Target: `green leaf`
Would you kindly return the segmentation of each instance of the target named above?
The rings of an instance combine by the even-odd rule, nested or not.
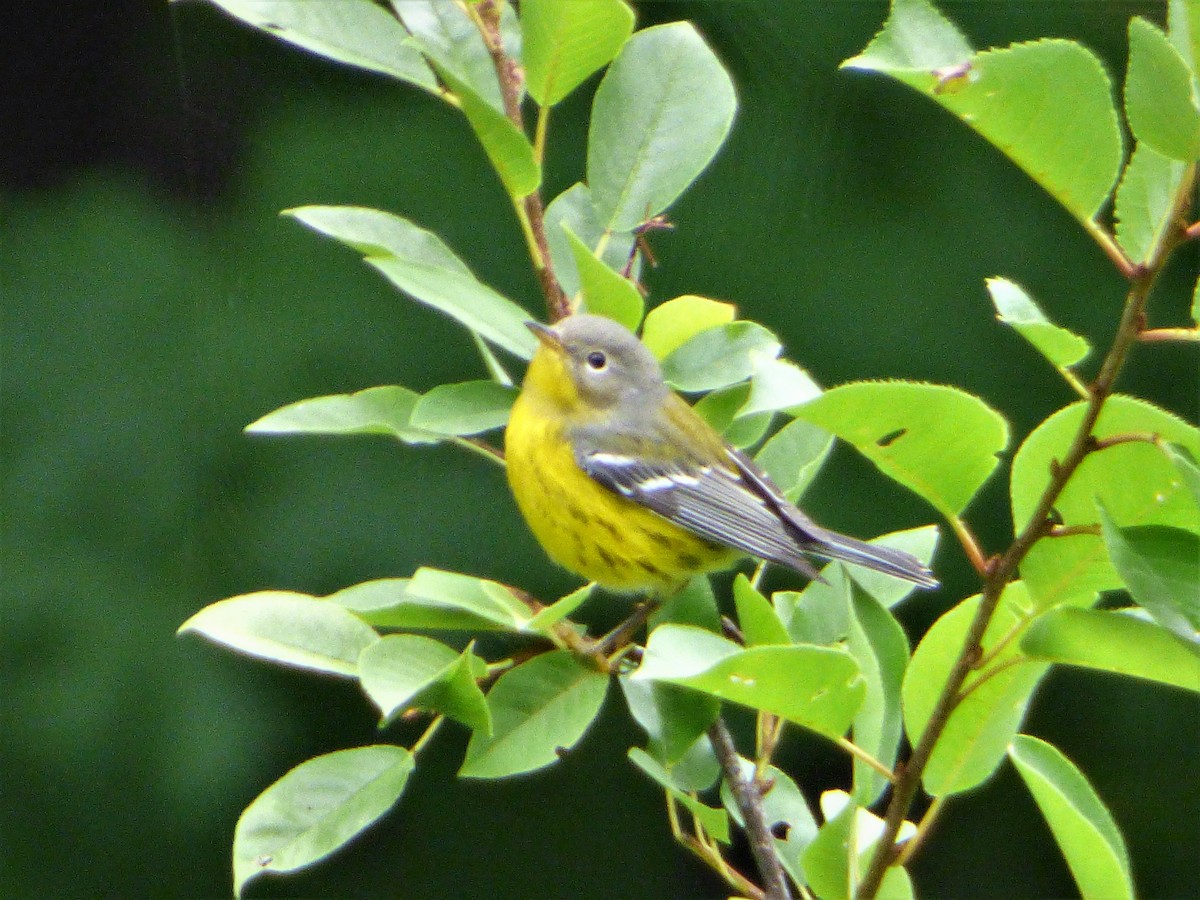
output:
[[[1087,779],[1069,759],[1049,743],[1024,735],[1016,735],[1008,753],[1046,820],[1084,898],[1133,898],[1135,894],[1126,847],[1115,821]]]
[[[731,78],[690,23],[677,22],[641,30],[626,42],[599,85],[593,104],[588,142],[587,177],[599,219],[607,229],[629,230],[662,212],[695,180],[714,157],[731,128],[737,104]]]
[[[1084,338],[1049,321],[1037,304],[1022,287],[1005,278],[993,277],[986,280],[987,287],[997,311],[998,320],[1012,327],[1054,366],[1061,371],[1075,365],[1087,357],[1091,348]]]
[[[854,581],[887,608],[891,608],[912,594],[916,588],[912,583],[862,566],[847,564],[845,569]],[[924,563],[930,565],[939,540],[939,528],[933,524],[916,528],[889,533],[873,539],[867,543],[904,551],[916,557]]]
[[[600,710],[607,690],[609,676],[581,663],[569,651],[552,651],[535,657],[503,674],[487,696],[494,730],[490,737],[476,730],[469,742],[464,762],[459,773],[460,777],[499,778],[540,769],[557,761],[560,754],[577,743]]]
[[[453,72],[437,65],[438,74],[459,99],[463,112],[510,197],[520,199],[537,190],[541,183],[541,168],[532,145],[522,130],[503,112],[488,102],[475,91],[470,84],[458,78]],[[452,8],[450,4],[438,3]]]
[[[720,613],[712,586],[708,578],[704,576],[695,576],[680,590],[676,592],[657,608],[650,618],[649,622],[651,629],[665,622],[691,625],[713,632],[721,632]]]
[[[622,676],[619,681],[632,717],[650,738],[650,751],[667,766],[678,762],[715,721],[720,711],[720,702],[716,698],[672,685],[648,681],[631,680],[628,676]]]
[[[974,51],[961,32],[932,5],[924,0],[893,0],[889,18],[862,53],[843,62],[840,67],[890,73],[953,68],[969,61]]]
[[[792,643],[791,638],[772,605],[760,592],[753,587],[745,574],[739,573],[734,580],[733,593],[737,614],[737,620],[747,646],[770,645],[788,645]]]
[[[801,592],[779,591],[771,596],[777,613],[794,642],[831,645],[840,641],[847,635],[849,624],[847,614],[851,585],[845,568],[840,562],[833,562],[822,570],[823,581],[810,581]]]
[[[596,587],[595,583],[589,583],[561,598],[557,601],[536,613],[524,626],[524,631],[543,634],[549,634],[557,624],[577,610],[591,595]]]
[[[187,620],[178,630],[178,634],[196,633],[239,652],[261,659],[329,674],[354,677],[358,674],[357,663],[361,651],[380,639],[375,631],[351,613],[337,606],[304,594],[284,591],[261,591],[219,601],[204,608]]]
[[[503,112],[502,94],[494,63],[479,30],[461,6],[440,0],[392,0],[392,6],[403,25],[412,36],[407,42],[416,46],[444,72],[449,72],[457,82],[469,88],[470,92],[497,111]],[[511,56],[513,48],[505,46],[505,52]]]
[[[1184,485],[1191,494],[1198,508],[1200,508],[1200,468],[1195,459],[1186,448],[1178,444],[1165,442],[1162,449],[1174,465]]]
[[[1115,199],[1114,217],[1116,221],[1115,233],[1118,243],[1133,262],[1148,264],[1159,247],[1165,232],[1169,228],[1177,194],[1186,170],[1186,164],[1159,154],[1147,144],[1138,142],[1135,146],[1130,160],[1124,171]]]
[[[388,635],[364,649],[359,659],[360,681],[365,692],[380,710],[385,724],[409,708],[427,709],[447,715],[475,730],[490,734],[492,727],[487,702],[475,679],[470,648],[461,654],[433,639],[417,635]]]
[[[667,766],[673,781],[683,789],[693,792],[706,791],[716,785],[721,776],[721,768],[707,734],[702,734],[687,748],[678,761]],[[662,757],[654,756],[662,763]],[[694,698],[702,695],[693,694]]]
[[[409,630],[422,629],[472,631],[512,631],[521,617],[510,613],[506,605],[473,601],[469,595],[463,600],[456,599],[456,592],[432,590],[427,575],[421,588],[434,596],[415,596],[408,591],[411,579],[390,578],[374,580],[348,587],[328,596],[326,600],[348,610],[372,627]]]
[[[409,42],[407,33],[397,20],[369,0],[213,0],[214,4],[236,18],[292,44],[338,62],[397,78],[440,97],[440,92],[432,72],[416,48]]]
[[[810,401],[821,394],[821,389],[806,371],[790,361],[773,357],[763,357],[751,377],[750,394],[745,404],[737,413],[739,418],[766,412],[773,412],[789,409]]]
[[[847,645],[866,681],[865,697],[853,723],[854,742],[890,769],[894,766],[902,732],[901,687],[909,657],[909,645],[903,628],[879,601],[860,589],[851,591],[848,641]],[[857,758],[853,762],[854,801],[865,807],[871,806],[889,785],[886,778]]]
[[[817,835],[818,825],[806,800],[793,779],[775,766],[768,766],[764,773],[764,783],[770,785],[762,799],[763,818],[773,835],[776,853],[783,868],[798,885],[806,885],[801,859],[804,851]],[[723,805],[737,824],[744,828],[743,817],[727,781],[722,781],[720,793]],[[755,763],[739,756],[738,760],[744,776],[749,779],[755,778]],[[784,838],[777,837],[781,833],[785,834]]]
[[[524,43],[524,60],[527,91],[541,106],[553,106],[562,100],[584,80],[612,60],[632,33],[634,18],[632,10],[620,0],[522,0],[520,14]]]
[[[1167,20],[1168,24],[1168,38],[1195,78],[1198,71],[1197,63],[1200,58],[1200,10],[1196,6],[1196,0],[1168,0]]]
[[[907,382],[859,382],[834,387],[793,413],[849,442],[888,476],[928,501],[950,520],[962,512],[998,464],[997,456],[1008,444],[1008,425],[1002,417],[979,399],[956,388]]]
[[[707,806],[676,784],[667,770],[656,760],[640,748],[634,747],[628,751],[629,760],[663,788],[671,798],[687,809],[696,819],[699,825],[711,836],[724,843],[729,843],[730,839],[727,813],[723,810]]]
[[[659,360],[663,360],[693,337],[711,328],[732,323],[736,315],[736,307],[731,304],[695,295],[681,295],[656,306],[647,313],[644,324],[642,338],[643,342]]]
[[[1200,654],[1196,648],[1156,624],[1116,612],[1059,607],[1042,614],[1032,623],[1021,642],[1021,649],[1031,656],[1059,663],[1096,669],[1153,681],[1200,693]]]
[[[504,586],[493,581],[427,567],[422,567],[416,571],[405,588],[405,594],[409,597],[438,603],[445,607],[461,610],[492,624],[500,630],[523,631],[532,617],[531,611]]]
[[[476,279],[467,268],[437,236],[404,219],[380,211],[357,207],[308,206],[284,211],[313,230],[334,238],[364,253],[366,262],[377,269],[398,287],[419,302],[437,309],[494,344],[523,359],[531,359],[537,342],[524,324],[531,317],[525,310]]]
[[[403,747],[378,745],[338,751],[308,760],[288,772],[256,798],[238,819],[233,846],[234,894],[240,898],[246,882],[264,872],[287,873],[309,866],[334,852],[381,817],[397,802],[414,767],[413,756]]]
[[[1054,506],[1066,526],[1096,525],[1096,498],[1125,526],[1164,525],[1196,530],[1196,509],[1191,496],[1169,460],[1151,443],[1127,442],[1087,455],[1060,495]],[[1022,576],[1041,609],[1069,601],[1090,604],[1095,593],[1123,586],[1110,561],[1102,539],[1091,533],[1045,538],[1035,544],[1021,565]],[[1028,436],[1013,458],[1011,481],[1012,514],[1018,530],[1026,525],[1049,481],[1052,462],[1064,457],[1088,407],[1082,400],[1051,415]],[[1099,439],[1132,432],[1149,432],[1182,445],[1192,454],[1200,454],[1200,431],[1146,401],[1116,394],[1106,401],[1092,434]]]
[[[798,500],[818,473],[833,447],[833,436],[823,429],[802,420],[795,420],[782,428],[765,443],[755,457],[756,463],[763,468],[786,497],[794,502]]]
[[[636,238],[631,231],[607,232],[596,216],[589,189],[583,183],[577,183],[552,200],[545,212],[545,230],[556,277],[567,296],[572,297],[580,291],[581,284],[570,242],[567,237],[567,228],[589,247],[604,247],[599,257],[609,268],[621,273],[632,262],[631,277],[636,278],[639,270],[638,259],[635,255]]]
[[[864,872],[883,827],[882,821],[867,810],[856,807],[844,791],[826,791],[821,798],[821,805],[826,821],[801,857],[802,865],[814,894],[825,900],[850,900],[856,892],[858,874]],[[888,871],[876,896],[882,900],[911,900],[913,893],[911,882],[906,871],[899,867],[892,867]],[[899,841],[909,840],[915,833],[915,826],[910,822],[904,822],[898,836]]]
[[[690,392],[709,391],[744,381],[750,377],[762,360],[775,358],[782,348],[775,335],[759,324],[747,321],[737,321],[728,324],[711,327],[695,335],[669,354],[662,362],[663,373],[667,382],[679,390]]]
[[[1145,526],[1134,528],[1122,528],[1115,523],[1102,504],[1098,503],[1103,536],[1111,560],[1135,601],[1149,612],[1161,626],[1200,646],[1200,536],[1187,530],[1159,526]]]
[[[507,423],[510,410],[518,391],[489,380],[477,380],[437,386],[420,398],[413,411],[411,421],[414,426],[424,431],[447,435],[473,435],[501,427]]]
[[[641,666],[629,677],[683,686],[726,700],[766,711],[828,736],[839,737],[846,731],[863,698],[865,686],[852,657],[843,650],[813,646],[767,646],[742,649],[732,642],[696,627],[668,624],[656,628],[649,637]]]
[[[247,426],[244,431],[251,434],[373,434],[393,436],[408,444],[427,444],[440,442],[445,437],[412,426],[411,417],[421,395],[400,386],[381,386],[367,389],[350,394],[335,394],[298,401],[271,412]]]
[[[844,62],[843,67],[883,72],[935,100],[997,147],[1081,221],[1090,224],[1105,202],[1120,170],[1123,154],[1121,133],[1112,98],[1112,84],[1099,59],[1083,46],[1072,41],[1049,39],[972,54],[963,37],[924,0],[894,0],[890,19],[863,53]]]
[[[1187,163],[1200,158],[1200,104],[1193,78],[1187,63],[1163,32],[1144,18],[1136,16],[1129,23],[1130,52],[1125,85],[1125,109],[1130,128],[1137,139],[1163,155]]]
[[[964,685],[965,699],[956,707],[935,747],[923,777],[923,788],[933,796],[956,794],[974,787],[988,779],[1003,760],[1007,747],[1018,730],[1033,691],[1049,667],[1025,658],[1015,639],[1026,626],[1032,605],[1023,582],[1009,583],[981,643],[986,665],[971,674]],[[957,605],[934,623],[919,644],[909,665],[902,688],[903,711],[908,734],[914,746],[919,740],[954,662],[962,651],[964,638],[980,602],[978,594]]]
[[[589,247],[564,223],[567,238],[572,250],[587,312],[602,315],[615,320],[634,332],[640,326],[644,309],[644,301],[637,287],[596,256]]]

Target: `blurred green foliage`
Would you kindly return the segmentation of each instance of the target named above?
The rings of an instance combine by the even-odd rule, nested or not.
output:
[[[452,449],[407,450],[383,440],[248,439],[243,425],[293,399],[395,382],[419,389],[483,374],[462,331],[402,298],[352,256],[276,214],[300,203],[354,203],[394,210],[442,235],[484,281],[538,309],[537,292],[508,205],[456,115],[418,92],[326,66],[254,37],[203,8],[172,12],[178,77],[150,64],[138,76],[165,92],[174,78],[181,108],[203,89],[238,94],[247,120],[220,123],[246,138],[232,181],[217,199],[174,198],[129,167],[90,167],[43,188],[0,193],[2,581],[3,814],[0,890],[5,896],[227,894],[230,840],[238,812],[279,773],[317,753],[373,740],[374,715],[345,685],[254,665],[172,632],[206,602],[265,586],[319,593],[426,564],[493,577],[549,596],[568,591],[573,581],[544,562],[494,467]],[[1125,287],[1098,250],[1036,185],[932,105],[886,81],[836,69],[883,21],[883,3],[770,5],[764,3],[643,3],[642,22],[693,18],[735,74],[742,107],[726,152],[671,213],[678,231],[653,237],[662,268],[646,275],[656,298],[692,292],[734,301],[785,338],[789,353],[826,385],[863,377],[902,377],[959,384],[1009,415],[1021,435],[1067,399],[1059,377],[995,320],[983,278],[1002,273],[1023,283],[1056,321],[1098,343],[1108,336]],[[633,729],[611,714],[560,767],[498,785],[454,782],[461,741],[424,763],[398,810],[329,867],[253,887],[251,894],[722,897],[721,888],[673,847],[651,786],[624,759]],[[1027,730],[1051,740],[1087,772],[1127,835],[1140,892],[1147,896],[1200,894],[1192,853],[1200,840],[1200,786],[1195,779],[1196,701],[1176,692],[1092,674],[1055,673],[1036,700]],[[926,895],[1049,896],[1073,889],[1035,808],[1009,771],[948,809],[937,838],[912,871]],[[1129,15],[1161,17],[1163,3],[1022,3],[942,3],[979,46],[1057,34],[1082,39],[1121,73]],[[839,452],[807,498],[817,519],[850,533],[868,519],[880,531],[921,521],[925,510],[848,453]],[[1188,347],[1140,348],[1125,387],[1195,420],[1195,362]],[[557,110],[546,196],[568,187],[581,167],[588,92]],[[779,763],[805,785],[845,779],[847,764],[814,740],[792,739]],[[1181,321],[1198,252],[1190,247],[1163,281],[1152,324]],[[1003,484],[992,482],[971,511],[986,546],[997,547],[1007,527]],[[911,602],[906,621],[920,631],[947,605],[946,594]],[[967,564],[946,552],[942,565],[952,597],[969,591]],[[204,146],[186,139],[192,171],[205,171]],[[884,490],[891,522],[872,510]]]

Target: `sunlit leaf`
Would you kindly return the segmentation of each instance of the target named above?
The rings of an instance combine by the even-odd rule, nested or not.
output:
[[[458,573],[423,567],[416,571],[404,590],[408,596],[462,610],[493,624],[503,630],[522,630],[533,616],[531,610],[502,585],[492,581]]]
[[[486,697],[494,727],[490,737],[477,730],[472,736],[459,775],[463,777],[499,778],[539,769],[556,762],[561,754],[577,743],[600,710],[607,690],[609,676],[582,663],[567,651],[552,651],[535,657],[503,674]]]
[[[509,631],[519,627],[521,618],[504,604],[491,602],[491,597],[479,598],[464,590],[441,590],[425,576],[418,586],[419,595],[408,592],[412,579],[389,578],[373,580],[348,587],[328,596],[326,600],[347,609],[368,624],[377,628],[473,631]]]
[[[411,421],[414,426],[424,431],[448,435],[472,435],[501,427],[507,423],[510,409],[517,395],[517,391],[489,379],[437,386],[420,398],[413,411]]]
[[[565,225],[572,251],[587,312],[605,316],[619,322],[635,332],[641,322],[644,308],[644,299],[635,285],[610,267],[593,253],[591,249]]]
[[[530,359],[537,341],[523,324],[531,317],[525,310],[476,279],[467,268],[437,236],[404,219],[377,210],[355,207],[308,206],[284,211],[315,231],[330,236],[364,253],[366,262],[377,269],[398,287],[417,301],[439,310],[498,346],[523,359]]]
[[[1119,244],[1132,261],[1148,264],[1170,225],[1178,191],[1186,170],[1186,164],[1159,154],[1147,144],[1139,142],[1135,146],[1130,160],[1124,171],[1115,199],[1114,217],[1116,221],[1115,234]]]
[[[551,106],[561,101],[585,79],[613,59],[632,32],[634,17],[632,10],[620,0],[523,0],[519,9],[524,39],[524,61],[527,91],[540,105]]]
[[[1096,499],[1102,501],[1114,519],[1125,526],[1164,525],[1196,530],[1198,522],[1192,495],[1170,461],[1153,444],[1134,441],[1113,446],[1086,456],[1053,505],[1064,526],[1096,525]],[[1044,538],[1035,544],[1021,565],[1022,577],[1041,609],[1066,601],[1090,602],[1095,593],[1123,586],[1099,535],[1087,533]],[[1025,527],[1051,477],[1052,461],[1063,459],[1083,419],[1087,402],[1081,401],[1052,414],[1032,432],[1014,455],[1011,478],[1012,515],[1018,530]],[[1092,434],[1099,438],[1131,433],[1150,433],[1181,445],[1194,454],[1200,454],[1200,430],[1145,401],[1116,394],[1107,399]]]
[[[690,22],[677,22],[641,30],[627,41],[607,71],[595,95],[588,138],[587,177],[599,219],[610,230],[628,230],[664,211],[700,174],[718,151],[731,127],[737,104],[731,78]]]
[[[1125,109],[1130,128],[1137,139],[1163,155],[1184,162],[1191,162],[1200,157],[1200,99],[1191,73],[1186,62],[1165,34],[1156,26],[1140,16],[1134,16],[1129,23],[1129,59],[1125,87]]]
[[[241,20],[292,44],[338,62],[397,78],[437,95],[439,90],[433,74],[419,52],[408,40],[408,34],[396,19],[369,0],[211,0],[215,5]]]
[[[417,708],[444,714],[484,733],[491,733],[491,722],[486,700],[475,679],[470,650],[460,653],[437,641],[422,635],[388,635],[366,648],[359,658],[360,679],[363,689],[380,710],[385,721],[408,709]]]
[[[1087,780],[1071,761],[1050,744],[1027,735],[1016,735],[1009,749],[1009,755],[1045,818],[1084,898],[1131,898],[1135,896],[1128,855],[1122,836],[1110,813]]]
[[[1157,624],[1115,612],[1059,607],[1042,614],[1031,625],[1021,641],[1021,649],[1030,655],[1044,660],[1116,673],[1200,692],[1200,650]]]
[[[936,745],[923,777],[923,787],[933,796],[958,793],[977,786],[992,775],[1003,759],[1008,745],[1019,728],[1034,689],[1049,667],[1044,663],[1026,659],[1015,641],[1026,625],[1031,612],[1031,601],[1022,582],[1009,583],[982,640],[984,666],[972,672],[964,685],[965,698],[957,705]],[[917,646],[904,679],[902,695],[905,724],[912,743],[919,741],[954,662],[962,651],[965,635],[980,603],[978,594],[956,606],[936,621]]]
[[[761,593],[752,586],[748,578],[740,572],[734,580],[733,593],[737,614],[738,625],[744,637],[747,646],[768,645],[787,645],[792,643],[791,638],[772,605]]]
[[[242,814],[237,823],[233,846],[234,894],[239,897],[248,880],[264,872],[285,873],[304,868],[328,856],[381,817],[400,798],[415,761],[405,748],[387,745],[376,745],[333,752],[307,761],[294,768],[258,796]]]
[[[883,72],[937,101],[1007,155],[1081,221],[1089,224],[1104,204],[1116,180],[1123,157],[1122,138],[1112,98],[1112,84],[1098,57],[1078,43],[1053,38],[974,53],[961,34],[925,0],[893,0],[891,14],[881,31],[861,54],[845,61],[843,67]]]
[[[552,200],[545,212],[545,230],[556,277],[567,296],[572,297],[581,289],[580,280],[570,242],[567,237],[567,228],[592,250],[604,246],[598,257],[613,271],[622,272],[632,263],[631,277],[638,277],[640,257],[634,255],[636,237],[630,231],[608,232],[597,218],[588,187],[582,183],[577,183]]]
[[[879,601],[860,589],[851,591],[848,641],[847,645],[866,681],[867,688],[863,703],[853,721],[853,742],[868,752],[887,767],[894,766],[902,732],[901,687],[909,657],[908,641],[902,627]],[[863,806],[871,806],[888,786],[887,778],[858,759],[853,760],[854,798]]]
[[[998,464],[997,454],[1008,445],[1008,425],[1002,417],[979,399],[953,387],[905,382],[858,382],[832,388],[813,401],[792,411],[797,417],[817,425],[850,443],[887,475],[919,495],[950,519],[961,513]]]
[[[392,0],[392,6],[403,25],[413,35],[407,42],[417,47],[444,72],[451,72],[455,79],[470,88],[473,93],[499,112],[504,112],[500,86],[493,61],[480,32],[461,6],[441,0]],[[505,52],[511,55],[520,48],[505,47]]]
[[[707,391],[728,386],[748,379],[763,359],[772,359],[779,355],[781,346],[774,334],[759,324],[747,321],[739,321],[709,328],[696,334],[674,350],[663,360],[662,367],[665,380],[678,390],[692,392]]]
[[[763,646],[744,649],[722,637],[695,627],[669,624],[658,627],[650,634],[641,665],[630,677],[687,687],[721,699],[769,712],[826,735],[839,738],[846,730],[863,699],[865,684],[851,655],[839,649],[813,646]]]
[[[782,428],[771,437],[756,454],[755,461],[764,469],[784,495],[794,502],[798,500],[815,477],[832,449],[834,435],[804,420],[795,420]]]
[[[246,427],[246,432],[253,434],[375,434],[392,436],[410,444],[428,444],[444,440],[445,436],[416,428],[411,423],[412,414],[420,398],[419,394],[400,386],[383,386],[365,389],[351,394],[338,394],[306,399],[289,404],[262,417]]]
[[[1149,612],[1159,624],[1186,639],[1200,646],[1200,535],[1186,530],[1162,526],[1120,527],[1105,510],[1102,503],[1098,503],[1103,536],[1111,560],[1135,601]]]
[[[178,630],[179,634],[196,633],[239,652],[261,659],[324,673],[353,677],[358,674],[357,663],[361,651],[379,639],[377,632],[345,609],[307,595],[284,591],[261,591],[230,598],[209,605],[188,619]]]
[[[1082,361],[1089,354],[1090,346],[1085,339],[1062,327],[1054,324],[1048,319],[1033,299],[1019,285],[1005,278],[988,278],[987,287],[997,311],[998,320],[1012,327],[1058,369],[1065,369]]]
[[[865,809],[856,806],[844,791],[828,791],[821,795],[821,808],[826,822],[802,855],[802,864],[814,893],[824,900],[849,900],[855,895],[858,875],[865,871],[883,828],[883,821]],[[890,867],[876,896],[890,900],[912,900],[913,890],[908,874],[902,867]],[[916,832],[912,822],[903,822],[898,837],[901,842],[908,839]]]

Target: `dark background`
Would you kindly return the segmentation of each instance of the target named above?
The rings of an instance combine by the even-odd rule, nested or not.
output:
[[[474,350],[459,329],[398,295],[347,251],[276,215],[304,203],[356,203],[395,211],[441,234],[486,281],[537,312],[538,297],[509,207],[463,122],[446,106],[401,84],[325,64],[253,33],[200,4],[61,0],[9,9],[0,141],[0,303],[2,307],[2,690],[0,891],[5,897],[227,895],[230,841],[239,810],[287,769],[315,754],[377,741],[372,710],[352,685],[258,665],[173,630],[196,609],[223,597],[269,587],[319,593],[428,564],[516,582],[549,597],[573,581],[550,568],[523,527],[495,467],[449,449],[408,449],[380,440],[248,439],[243,425],[293,399],[395,382],[417,389],[481,374]],[[1007,414],[1018,438],[1071,397],[1055,373],[994,319],[982,279],[1003,274],[1026,285],[1055,319],[1104,345],[1116,323],[1124,286],[1096,246],[1038,187],[934,105],[888,80],[835,68],[868,42],[887,14],[883,3],[641,3],[641,22],[693,18],[734,73],[742,105],[732,138],[714,166],[671,212],[678,231],[654,237],[662,267],[648,276],[655,302],[687,291],[730,300],[780,334],[790,353],[824,383],[893,376],[959,384]],[[720,885],[672,843],[655,789],[625,761],[624,750],[640,738],[613,698],[607,713],[562,765],[502,784],[454,781],[465,735],[450,726],[422,762],[397,810],[336,859],[298,877],[255,884],[252,895],[490,897],[724,896]],[[1055,742],[1089,775],[1126,833],[1141,894],[1200,896],[1196,698],[1095,673],[1055,672],[1039,691],[1025,729]],[[926,896],[1061,896],[1075,891],[1040,816],[1009,768],[950,807],[913,873]],[[1164,16],[1162,2],[943,2],[977,47],[1047,36],[1077,37],[1100,54],[1120,83],[1129,15]],[[842,450],[806,500],[818,520],[867,534],[933,521],[932,512]],[[1121,387],[1196,419],[1194,348],[1139,348]],[[546,198],[580,178],[591,82],[554,117]],[[781,759],[814,798],[846,777],[847,762],[819,740],[791,735]],[[937,561],[947,589],[909,601],[901,615],[914,636],[975,585],[959,551],[947,545]],[[999,549],[1011,529],[1000,471],[969,512],[987,548]],[[1154,300],[1155,324],[1183,323],[1195,250],[1177,260]],[[382,739],[411,742],[403,726]]]

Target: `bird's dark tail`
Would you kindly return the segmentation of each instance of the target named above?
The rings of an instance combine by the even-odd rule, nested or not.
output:
[[[903,551],[866,543],[857,539],[807,523],[800,529],[808,539],[802,549],[812,554],[855,564],[912,582],[923,588],[936,588],[941,585],[927,566],[914,556]]]

